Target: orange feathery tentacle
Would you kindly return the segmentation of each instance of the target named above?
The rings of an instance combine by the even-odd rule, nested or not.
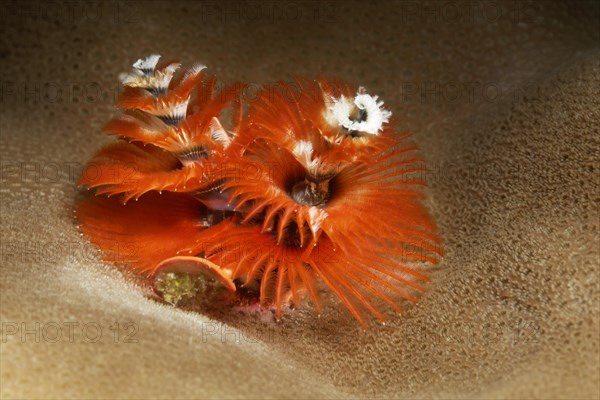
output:
[[[197,239],[195,244],[184,250],[191,254],[200,254],[225,271],[230,271],[232,280],[243,280],[243,286],[256,291],[262,304],[275,303],[277,318],[281,318],[281,311],[287,300],[296,305],[300,298],[300,293],[306,290],[319,311],[320,306],[314,278],[319,277],[340,299],[348,308],[356,319],[364,326],[364,321],[361,306],[381,320],[385,319],[368,298],[368,294],[373,294],[395,310],[400,311],[397,301],[389,297],[389,293],[394,293],[412,302],[417,302],[414,296],[399,288],[398,283],[413,291],[423,291],[421,287],[414,283],[414,279],[428,280],[428,278],[409,268],[397,264],[384,257],[370,254],[348,254],[341,251],[335,251],[333,243],[326,237],[321,238],[315,246],[313,251],[308,255],[295,246],[287,244],[278,244],[274,235],[262,233],[258,226],[240,226],[227,219],[207,231]]]
[[[117,102],[117,106],[124,109],[136,109],[148,113],[157,117],[171,122],[171,118],[181,116],[185,117],[187,106],[193,89],[202,79],[201,71],[206,67],[200,64],[196,64],[186,72],[180,80],[172,82],[166,93],[155,93],[140,87],[134,87],[126,86],[124,91],[120,96]]]
[[[85,174],[79,182],[89,187],[100,187],[96,193],[111,195],[124,192],[126,201],[150,191],[205,192],[217,186],[220,180],[219,171],[224,160],[230,152],[228,148],[240,126],[240,116],[234,116],[234,132],[227,132],[219,120],[221,112],[231,104],[240,103],[239,92],[243,87],[236,84],[215,96],[214,89],[215,80],[210,78],[207,92],[202,86],[196,101],[188,107],[192,90],[202,82],[202,65],[197,65],[190,69],[180,78],[167,85],[179,64],[173,64],[161,70],[153,69],[158,61],[157,57],[139,61],[133,66],[138,70],[124,79],[126,87],[118,106],[129,109],[124,115],[108,123],[104,128],[108,132],[136,142],[140,141],[149,144],[148,148],[120,142],[108,147],[95,156],[85,172],[93,168],[97,175]],[[160,152],[157,147],[167,150]],[[190,116],[186,111],[190,107]]]
[[[332,104],[336,104],[336,93],[340,99],[352,98],[352,92],[349,86],[323,81],[299,80],[294,85],[281,82],[274,88],[265,89],[259,93],[258,100],[253,103],[248,117],[252,122],[243,134],[243,142],[249,143],[257,138],[261,138],[285,148],[291,153],[309,170],[314,169],[315,173],[325,174],[331,169],[335,170],[340,163],[368,161],[376,154],[394,144],[391,135],[393,129],[392,124],[386,124],[381,127],[382,132],[368,133],[352,130],[345,127],[336,119],[336,115],[332,109]],[[313,155],[318,155],[318,162],[313,159]],[[350,114],[352,105],[347,105]]]
[[[347,164],[329,179],[327,198],[315,205],[303,203],[292,190],[296,184],[303,181],[308,172],[290,152],[258,139],[248,147],[245,157],[239,161],[239,171],[253,170],[251,175],[238,174],[229,176],[223,187],[230,189],[230,196],[245,206],[245,222],[253,221],[260,214],[262,222],[262,232],[269,232],[279,247],[287,236],[291,222],[298,237],[298,249],[304,245],[303,233],[307,230],[313,233],[313,241],[302,254],[303,265],[286,264],[287,268],[296,269],[311,297],[317,298],[314,289],[304,275],[318,276],[340,299],[359,322],[364,326],[360,305],[381,320],[383,317],[370,301],[367,295],[374,295],[398,311],[398,306],[385,292],[392,292],[412,302],[416,302],[415,296],[399,288],[400,284],[414,291],[424,291],[416,280],[428,281],[429,278],[403,263],[411,261],[425,261],[437,263],[441,251],[435,227],[421,201],[424,196],[420,188],[425,184],[420,175],[426,170],[420,157],[412,155],[416,147],[399,143],[396,147],[375,157],[370,162]],[[334,264],[324,261],[313,248],[314,243],[320,250],[330,244],[332,250],[337,249]],[[269,264],[264,270],[266,274],[261,283],[261,294],[270,286],[270,275],[276,268]],[[305,264],[310,266],[311,274],[303,274]]]
[[[197,238],[195,244],[182,249],[191,254],[201,254],[205,258],[217,265],[222,269],[231,271],[232,279],[242,281],[243,286],[258,293],[258,297],[263,304],[275,303],[278,318],[280,318],[282,308],[287,301],[291,300],[293,304],[297,304],[305,286],[311,294],[316,299],[317,295],[314,286],[314,274],[304,271],[305,257],[300,249],[292,245],[277,244],[274,236],[267,233],[262,233],[259,226],[240,226],[229,220],[226,220],[205,231],[204,235]],[[317,306],[319,300],[314,300]]]
[[[211,80],[208,90],[203,90],[206,86],[202,86],[195,101],[192,101],[189,106],[190,111],[189,120],[189,124],[197,126],[202,126],[207,125],[212,117],[219,117],[222,111],[230,106],[234,106],[238,107],[232,118],[232,127],[233,133],[237,134],[241,124],[239,107],[241,104],[241,93],[248,85],[239,83],[235,83],[225,87],[217,93],[214,90],[215,80]]]
[[[425,183],[414,174],[425,170],[418,158],[398,158],[405,155],[406,149],[400,148],[382,156],[384,163],[354,164],[344,168],[330,180],[328,197],[320,204],[314,205],[303,203],[293,190],[295,184],[304,180],[307,171],[286,151],[278,151],[275,147],[259,141],[251,149],[249,156],[239,162],[239,169],[232,175],[224,175],[228,178],[223,187],[229,189],[231,197],[239,199],[239,206],[248,203],[245,221],[249,221],[256,215],[264,213],[263,230],[269,229],[277,218],[277,237],[280,242],[287,226],[293,220],[299,228],[301,240],[305,230],[311,232],[314,240],[321,231],[325,232],[336,245],[348,253],[367,249],[363,242],[387,251],[387,243],[396,243],[402,248],[411,245],[426,251],[424,255],[404,253],[417,258],[435,261],[435,254],[440,254],[439,241],[430,218],[420,200],[423,195],[416,187]],[[247,175],[240,172],[250,170],[254,173]],[[369,215],[368,224],[364,219],[364,215]]]
[[[103,126],[103,130],[108,134],[115,135],[133,141],[138,141],[151,144],[158,140],[173,134],[172,132],[175,128],[168,125],[160,119],[154,116],[138,110],[128,110],[123,115],[111,120]]]
[[[92,189],[98,187],[97,194],[106,194],[111,195],[123,193],[125,202],[132,198],[137,198],[150,191],[158,191],[193,192],[208,188],[215,184],[218,177],[219,161],[199,163],[194,163],[184,167],[178,159],[170,153],[152,145],[141,146],[123,141],[119,141],[104,148],[88,163],[78,183]]]
[[[415,297],[400,288],[398,283],[404,285],[411,291],[422,291],[423,289],[407,277],[402,277],[393,271],[398,269],[392,261],[387,264],[378,263],[383,257],[373,257],[363,254],[344,253],[343,251],[335,251],[331,241],[321,239],[319,243],[320,249],[312,254],[307,261],[316,275],[320,277],[325,283],[340,299],[344,303],[355,318],[365,327],[363,315],[359,307],[363,307],[382,321],[384,316],[377,310],[368,297],[369,293],[373,294],[398,312],[400,311],[397,301],[389,297],[388,293],[394,293],[412,302],[416,302]],[[405,268],[423,279],[428,279],[415,271]]]
[[[430,252],[439,253],[439,240],[435,233],[435,228],[425,208],[420,201],[422,194],[417,187],[425,184],[422,179],[413,173],[426,171],[423,165],[403,162],[402,158],[388,162],[376,164],[374,168],[370,165],[358,164],[343,169],[331,182],[333,194],[324,208],[328,215],[321,224],[323,231],[327,233],[335,243],[341,246],[352,245],[343,239],[359,231],[361,237],[368,238],[383,245],[387,242],[414,245]],[[363,219],[363,215],[370,215],[368,224]],[[355,243],[352,247],[356,249],[361,246]],[[402,149],[395,153],[404,153]]]
[[[81,223],[80,228],[91,241],[103,250],[105,260],[129,264],[132,269],[142,273],[152,272],[161,261],[177,255],[181,249],[202,236],[205,229],[203,221],[210,214],[202,204],[189,195],[170,193],[150,193],[136,202],[130,202],[124,205],[114,199],[103,197],[93,197],[82,200],[77,204],[76,213]]]
[[[248,156],[237,161],[237,168],[226,168],[223,175],[226,180],[223,187],[230,190],[230,196],[238,201],[238,208],[245,205],[246,211],[244,222],[249,222],[255,215],[267,211],[263,223],[263,230],[269,230],[278,218],[277,235],[278,241],[281,242],[286,228],[294,220],[300,229],[300,239],[304,238],[304,229],[309,231],[316,237],[320,219],[324,216],[318,208],[298,204],[289,194],[292,184],[303,180],[306,172],[290,153],[286,151],[277,151],[275,146],[259,141],[249,149]],[[305,240],[301,240],[303,246]],[[296,214],[294,218],[292,214]]]

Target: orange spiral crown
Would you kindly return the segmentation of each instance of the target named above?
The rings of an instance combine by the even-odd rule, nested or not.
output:
[[[292,84],[281,82],[272,90],[262,90],[252,104],[242,102],[243,84],[234,84],[217,93],[215,78],[204,75],[205,66],[198,64],[178,75],[179,62],[160,64],[158,54],[133,63],[134,71],[121,77],[125,88],[116,105],[124,112],[104,126],[104,131],[120,139],[99,151],[91,160],[79,183],[95,190],[96,196],[84,199],[76,207],[82,231],[104,251],[105,259],[124,263],[132,270],[156,284],[157,277],[164,273],[208,274],[233,293],[241,291],[264,306],[273,306],[279,320],[286,305],[298,306],[307,295],[320,311],[319,288],[329,287],[364,328],[364,309],[384,321],[379,305],[384,302],[399,312],[400,297],[415,303],[429,278],[420,271],[422,262],[437,263],[441,252],[435,226],[423,204],[424,160],[415,154],[416,147],[405,143],[406,135],[395,135],[393,115],[376,96],[370,96],[362,86],[355,90],[345,83],[299,79]]]

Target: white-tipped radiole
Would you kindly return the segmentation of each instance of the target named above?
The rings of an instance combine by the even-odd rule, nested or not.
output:
[[[364,92],[364,88],[361,87],[353,100],[349,99],[342,95],[338,98],[331,97],[329,102],[333,103],[328,107],[327,114],[327,120],[329,124],[342,126],[349,131],[362,132],[374,135],[378,135],[383,129],[385,124],[388,123],[392,113],[383,108],[384,101],[377,101],[379,96],[372,96]]]

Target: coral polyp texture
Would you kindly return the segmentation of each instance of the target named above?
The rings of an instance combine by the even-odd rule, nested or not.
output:
[[[103,251],[105,259],[118,262],[148,281],[165,300],[174,303],[199,291],[190,276],[222,286],[231,296],[216,296],[214,301],[245,301],[274,311],[278,320],[286,310],[300,307],[304,299],[310,299],[319,313],[321,309],[320,292],[330,289],[364,328],[366,311],[383,321],[385,304],[399,312],[402,300],[415,302],[429,280],[424,270],[441,257],[440,242],[433,222],[423,202],[424,162],[405,134],[395,133],[393,115],[379,98],[358,87],[334,81],[298,79],[291,83],[282,82],[264,88],[248,102],[244,101],[245,85],[237,83],[218,91],[215,78],[206,74],[204,65],[198,64],[181,73],[178,62],[159,64],[160,56],[154,54],[133,64],[133,71],[121,77],[124,89],[117,103],[124,113],[106,124],[103,130],[119,139],[101,150],[91,159],[79,182],[96,193],[86,197],[75,206],[81,229]]]

